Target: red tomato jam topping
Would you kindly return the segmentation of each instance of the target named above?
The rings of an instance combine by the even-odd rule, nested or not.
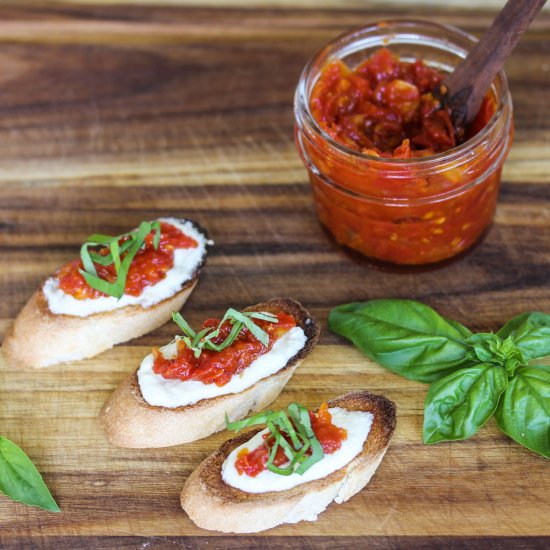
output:
[[[265,346],[244,327],[232,344],[221,351],[203,349],[199,357],[195,357],[193,351],[180,339],[177,343],[177,356],[172,359],[168,359],[163,356],[159,349],[153,349],[154,359],[153,369],[156,374],[162,375],[165,379],[196,380],[208,385],[213,383],[219,386],[223,386],[229,382],[234,375],[240,373],[250,365],[255,359],[271,350],[275,341],[296,325],[295,317],[283,312],[277,312],[278,323],[254,319],[255,324],[267,333],[269,338],[269,345]],[[219,336],[211,341],[217,345],[225,341],[229,334],[233,325],[228,320],[222,324]],[[207,319],[202,325],[201,330],[209,327],[215,328],[220,324],[220,319]]]
[[[153,242],[154,232],[150,233],[146,238],[142,249],[138,251],[130,266],[125,286],[125,294],[138,297],[146,287],[154,285],[166,277],[166,273],[174,264],[174,249],[185,248],[195,248],[199,245],[193,238],[187,235],[171,224],[160,222],[161,234],[159,248],[155,249]],[[95,299],[107,295],[89,286],[79,271],[83,266],[82,261],[78,259],[70,262],[61,268],[57,275],[60,289],[77,299]],[[115,282],[117,278],[114,265],[112,264],[105,266],[94,263],[98,276],[108,282]],[[99,249],[100,254],[108,254],[108,248]],[[120,243],[125,241],[121,238]]]
[[[399,158],[423,157],[448,150],[455,146],[455,130],[448,111],[440,108],[439,103],[431,93],[442,81],[445,75],[436,69],[428,66],[421,60],[410,62],[401,61],[387,49],[382,48],[353,70],[340,60],[334,61],[325,67],[315,85],[310,98],[312,114],[322,128],[334,139],[351,149],[375,156]],[[479,130],[479,120],[472,128]]]
[[[322,135],[297,127],[297,140],[308,169],[318,216],[337,241],[374,259],[395,264],[430,264],[455,256],[472,246],[480,237],[492,221],[497,199],[503,160],[511,143],[513,128],[496,143],[480,141],[459,151],[455,146],[455,131],[447,111],[438,109],[431,92],[443,79],[444,74],[420,61],[404,62],[386,49],[381,49],[353,70],[338,60],[325,66],[312,89],[309,102],[313,117],[324,131]],[[459,139],[469,139],[486,127],[496,112],[499,103],[492,88],[487,94],[474,121]],[[454,158],[444,158],[432,163],[423,162],[432,155],[452,149],[457,152]],[[337,148],[332,141],[364,155],[349,155]],[[388,162],[397,159],[411,162]]]
[[[332,417],[328,409],[328,405],[324,402],[319,408],[317,413],[309,412],[312,428],[323,449],[324,454],[331,454],[340,449],[342,442],[347,439],[347,433],[345,429],[338,427],[332,423]],[[251,451],[244,447],[237,455],[235,466],[239,475],[247,475],[251,477],[255,477],[266,468],[273,437],[269,432],[263,436],[265,442],[255,449]],[[281,446],[279,446],[273,461],[275,466],[283,466],[289,461]],[[288,443],[292,445],[290,438],[283,434]],[[311,454],[310,450],[307,454]]]

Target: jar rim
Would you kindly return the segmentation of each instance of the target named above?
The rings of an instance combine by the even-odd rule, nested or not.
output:
[[[467,50],[452,42],[453,38],[462,40],[472,46],[479,41],[476,37],[452,25],[435,23],[428,21],[409,19],[389,19],[348,31],[340,35],[326,45],[320,50],[308,61],[301,74],[295,96],[295,117],[299,125],[302,119],[298,115],[301,109],[308,124],[318,136],[324,140],[340,154],[356,160],[369,161],[375,161],[379,163],[397,166],[414,166],[419,169],[428,168],[433,165],[453,161],[469,150],[478,146],[493,130],[510,100],[508,85],[506,75],[503,68],[498,72],[491,86],[495,89],[495,82],[499,83],[500,93],[495,95],[498,102],[497,107],[487,124],[474,136],[452,149],[424,157],[416,157],[408,159],[383,157],[367,154],[350,148],[332,138],[319,124],[311,112],[307,84],[311,71],[315,65],[322,61],[328,61],[329,57],[326,53],[342,44],[354,44],[353,38],[358,38],[377,30],[384,29],[396,36],[400,34],[396,27],[408,27],[413,28],[419,26],[448,33],[449,43],[460,48],[462,54],[467,55]]]

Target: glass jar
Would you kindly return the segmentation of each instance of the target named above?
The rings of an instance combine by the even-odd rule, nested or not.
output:
[[[496,110],[483,128],[469,140],[448,151],[420,158],[385,158],[359,152],[337,142],[318,125],[311,112],[309,99],[313,88],[324,67],[333,60],[341,60],[353,69],[381,47],[386,47],[405,61],[421,60],[443,72],[450,72],[464,58],[475,43],[475,38],[453,27],[418,21],[388,21],[367,27],[341,36],[321,50],[305,67],[296,90],[294,110],[296,123],[295,136],[298,149],[308,170],[318,217],[339,243],[354,249],[371,258],[385,262],[413,265],[435,263],[457,255],[472,246],[484,233],[493,220],[501,176],[502,166],[510,148],[513,134],[512,105],[505,74],[502,70],[494,80],[490,92]]]

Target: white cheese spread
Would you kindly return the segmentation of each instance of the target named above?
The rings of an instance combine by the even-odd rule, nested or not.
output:
[[[351,411],[337,407],[329,408],[333,424],[347,431],[347,438],[343,440],[340,449],[331,454],[327,454],[318,462],[301,475],[295,473],[288,476],[277,474],[266,469],[254,477],[239,473],[236,469],[235,464],[239,452],[245,448],[252,451],[264,443],[263,435],[269,431],[266,429],[261,431],[246,443],[233,450],[226,459],[222,467],[222,477],[225,483],[248,493],[263,493],[273,491],[283,491],[288,490],[298,485],[323,478],[344,467],[356,457],[362,450],[371,428],[374,416],[371,412]]]
[[[239,393],[250,387],[260,380],[274,374],[283,368],[291,358],[303,348],[308,339],[301,327],[294,327],[275,341],[271,350],[259,357],[240,373],[233,376],[228,383],[223,386],[208,384],[195,380],[187,380],[167,379],[153,371],[154,358],[152,354],[146,356],[137,372],[141,392],[145,400],[151,405],[172,408],[193,404],[201,400],[216,397],[222,395]],[[175,341],[160,349],[165,358],[174,358],[177,353],[177,345]]]
[[[101,312],[110,311],[130,305],[137,305],[146,308],[174,295],[179,291],[185,282],[191,279],[196,269],[203,259],[206,249],[206,245],[212,243],[206,240],[203,234],[199,232],[191,222],[178,220],[173,218],[162,218],[158,220],[174,226],[187,235],[193,238],[199,245],[195,248],[174,249],[174,266],[167,271],[164,279],[151,286],[145,287],[140,296],[123,295],[120,299],[110,296],[101,296],[97,298],[77,299],[59,288],[59,280],[55,277],[48,278],[44,284],[42,290],[47,300],[50,311],[55,314],[63,314],[84,317]]]

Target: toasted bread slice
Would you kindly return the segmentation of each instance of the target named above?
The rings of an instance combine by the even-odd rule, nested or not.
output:
[[[373,476],[387,449],[395,427],[396,415],[395,403],[383,397],[364,390],[345,394],[329,402],[328,407],[340,407],[352,411],[364,411],[373,413],[374,417],[370,432],[365,442],[361,453],[344,467],[323,478],[305,483],[283,492],[248,493],[226,484],[222,477],[222,466],[231,451],[249,440],[260,430],[256,429],[229,440],[200,464],[187,480],[181,493],[181,505],[193,522],[201,528],[223,532],[248,533],[263,531],[284,523],[295,523],[303,520],[312,521],[333,501],[340,503],[345,502],[363,488]]]
[[[274,312],[282,311],[293,315],[307,337],[304,347],[288,361],[284,367],[274,374],[262,379],[240,393],[228,394],[202,400],[190,405],[173,408],[153,406],[146,402],[141,392],[136,371],[118,387],[105,404],[99,415],[100,422],[110,442],[120,447],[133,448],[150,448],[171,446],[198,440],[225,428],[225,413],[232,420],[243,419],[249,412],[263,409],[275,400],[291,377],[295,370],[317,342],[319,329],[313,318],[298,302],[288,299],[276,299],[247,308],[247,310]]]
[[[95,356],[119,343],[138,337],[155,329],[167,322],[171,317],[171,313],[178,310],[182,307],[197,284],[201,268],[206,258],[206,250],[201,261],[190,278],[182,283],[181,289],[171,296],[148,307],[130,305],[112,310],[80,317],[75,315],[55,314],[50,311],[46,297],[41,288],[32,296],[8,330],[3,341],[2,349],[5,357],[12,366],[22,368],[40,368]],[[206,237],[206,231],[193,222],[194,228]]]

